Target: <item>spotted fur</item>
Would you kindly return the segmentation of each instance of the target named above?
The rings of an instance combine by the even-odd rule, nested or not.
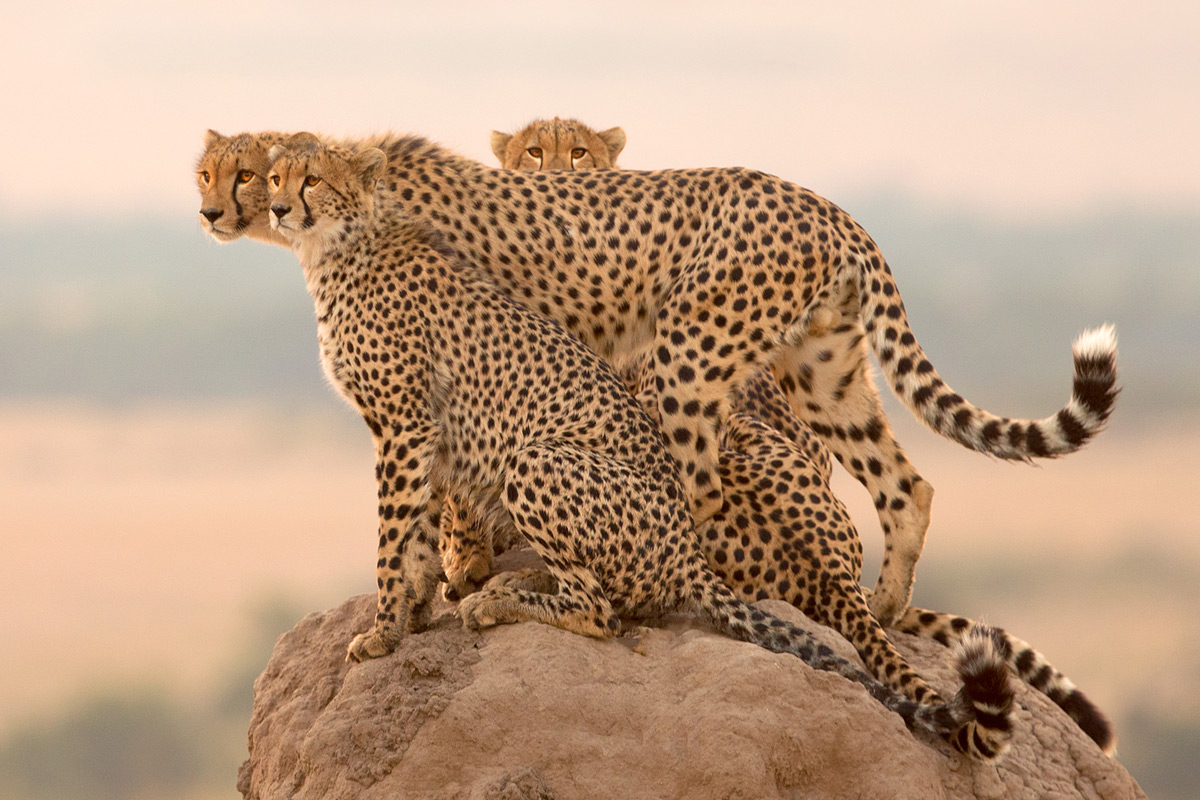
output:
[[[717,576],[743,600],[783,599],[797,606],[810,618],[835,628],[853,644],[870,673],[893,691],[921,704],[940,705],[946,701],[914,671],[872,614],[857,578],[861,563],[861,546],[845,509],[829,489],[830,456],[817,438],[807,431],[800,439],[804,447],[748,414],[734,414],[725,428],[720,451],[721,478],[727,489],[722,510],[695,530],[706,559]],[[963,698],[986,712],[964,719],[950,741],[981,760],[997,760],[1006,752],[1011,734],[1009,714],[986,711],[990,701],[1012,696],[1003,659],[982,660],[973,653],[981,646],[975,639],[991,639],[990,631],[979,626],[969,637],[960,637],[955,656],[963,683]],[[470,514],[461,512],[444,519],[442,562],[447,581],[446,596],[453,599],[476,592],[491,569],[490,531]],[[766,375],[760,386],[764,394],[745,401],[746,407],[764,409],[768,399],[788,408],[777,384]],[[626,384],[637,384],[635,375],[625,375]]]
[[[389,213],[429,223],[461,258],[490,274],[502,290],[532,309],[557,320],[607,360],[643,352],[655,354],[655,370],[650,381],[695,519],[703,522],[723,505],[715,446],[739,386],[753,373],[769,365],[785,391],[793,411],[827,441],[831,450],[873,493],[887,539],[884,571],[874,596],[883,619],[894,619],[908,603],[914,566],[923,546],[932,493],[897,445],[867,375],[865,342],[873,348],[889,383],[915,413],[937,431],[966,446],[1006,458],[1050,457],[1077,449],[1102,428],[1115,399],[1115,348],[1110,333],[1086,337],[1091,349],[1076,358],[1075,393],[1063,410],[1040,421],[999,418],[969,403],[942,381],[913,337],[890,270],[871,238],[845,212],[812,192],[763,173],[738,168],[636,172],[609,170],[518,173],[488,168],[415,136],[380,136],[360,143],[383,148],[389,159],[379,198]],[[810,335],[816,321],[826,334]],[[257,225],[269,224],[264,207]]]
[[[841,314],[822,307],[811,314],[802,346],[793,351],[793,372],[800,387],[813,397],[825,396],[825,403],[836,410],[833,419],[817,417],[812,420],[828,444],[837,448],[837,458],[870,489],[870,476],[883,477],[885,472],[900,472],[889,480],[901,486],[905,480],[915,489],[908,510],[909,524],[897,525],[896,513],[905,513],[906,509],[892,509],[893,502],[884,495],[876,496],[886,546],[880,577],[867,602],[881,624],[893,625],[910,600],[916,561],[922,550],[933,488],[911,469],[897,442],[887,433],[878,443],[887,453],[883,459],[853,452],[855,437],[851,426],[849,437],[850,452],[837,445],[847,445],[846,429],[835,419],[851,408],[881,415],[878,396],[861,353],[855,347],[839,348],[835,337],[826,336],[836,325],[842,333]],[[1068,405],[1071,417],[1086,417],[1092,412],[1082,398],[1093,397],[1101,414],[1111,401],[1112,383],[1105,380],[1115,371],[1115,363],[1098,363],[1115,353],[1115,341],[1110,327],[1082,336],[1074,348],[1076,359],[1076,391]],[[503,167],[511,169],[586,168],[593,165],[571,160],[571,136],[541,136],[537,163],[521,150],[525,141],[540,129],[536,121],[511,139],[517,143],[505,150],[496,148],[497,133],[493,131],[493,151]],[[792,438],[814,462],[829,458],[825,447],[804,447],[809,429],[786,403],[760,402],[754,409],[758,417]],[[458,541],[449,532],[443,537],[444,549],[455,573],[485,578],[486,566],[473,549],[474,541]],[[768,386],[758,384],[761,374],[753,378],[740,396],[760,399],[776,393]],[[832,393],[819,391],[835,375],[840,377]],[[475,558],[464,573],[454,561]],[[460,523],[443,531],[471,530]],[[733,413],[746,410],[735,398]],[[591,131],[584,124],[572,119],[572,126]],[[818,404],[810,402],[807,410],[819,413]],[[622,148],[626,140],[624,131],[618,129]],[[448,584],[451,595],[457,590]]]
[[[914,729],[949,737],[976,712],[965,699],[934,705],[915,704],[839,657],[801,628],[746,604],[716,577],[699,550],[678,471],[654,423],[605,363],[557,324],[514,303],[482,273],[462,263],[430,227],[386,213],[372,189],[387,157],[376,147],[355,151],[324,145],[301,133],[275,149],[270,177],[272,226],[292,242],[316,309],[322,363],[331,381],[364,419],[375,440],[379,494],[378,605],[374,627],[351,642],[347,658],[358,660],[386,655],[406,632],[420,629],[437,575],[433,526],[445,492],[481,511],[489,526],[517,529],[542,557],[556,582],[553,595],[507,584],[490,585],[461,602],[458,613],[470,628],[535,619],[596,638],[615,635],[621,614],[656,615],[677,608],[700,610],[722,632],[855,680]]]

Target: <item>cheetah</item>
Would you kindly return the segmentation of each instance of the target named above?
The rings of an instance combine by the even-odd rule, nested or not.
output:
[[[616,166],[616,159],[626,144],[626,135],[622,128],[616,127],[598,132],[578,120],[555,117],[550,120],[536,120],[514,134],[492,131],[490,139],[491,149],[505,169],[520,170],[612,168]]]
[[[723,506],[715,443],[740,385],[758,370],[769,366],[797,413],[873,495],[885,535],[885,561],[872,602],[881,620],[894,620],[907,605],[929,518],[933,490],[912,467],[895,440],[866,370],[866,344],[873,350],[892,389],[918,418],[951,441],[1002,458],[1019,460],[1066,455],[1080,448],[1104,427],[1116,398],[1115,336],[1110,326],[1083,333],[1074,348],[1074,386],[1069,402],[1055,414],[1040,420],[1001,418],[971,404],[943,382],[912,333],[890,269],[870,237],[843,210],[803,188],[763,173],[741,168],[643,171],[611,170],[515,172],[489,168],[419,137],[387,134],[345,144],[383,148],[388,160],[379,195],[387,213],[429,223],[463,260],[489,273],[502,290],[529,308],[555,319],[607,361],[648,352],[656,357],[650,382],[695,520],[703,522]],[[272,132],[225,137],[210,130],[198,167],[202,224],[215,235],[245,235],[271,242],[267,206],[251,207],[266,151],[284,135]],[[239,185],[243,171],[255,176]]]
[[[749,489],[725,497],[724,505],[712,525],[697,528],[708,560],[722,580],[751,599],[781,598],[801,608],[810,617],[836,628],[857,646],[861,657],[880,681],[895,676],[892,687],[919,701],[928,696],[923,682],[910,680],[908,665],[893,658],[894,650],[881,629],[871,593],[860,590],[861,549],[857,535],[842,505],[829,491],[829,452],[782,398],[768,371],[761,371],[748,379],[733,404],[734,413],[747,412],[759,421],[768,420],[795,445],[792,449],[762,431],[746,441],[754,443],[753,450],[735,447],[728,437],[720,451],[721,483],[766,486],[767,495],[758,499]],[[1003,631],[1012,670],[1063,708],[1109,756],[1114,752],[1116,739],[1110,721],[1033,647]],[[475,590],[491,572],[491,548],[473,534],[478,529],[473,520],[451,505],[443,522],[443,564],[449,576],[443,592],[449,599]],[[493,151],[503,168],[514,169],[586,168],[593,165],[572,160],[574,142],[565,137],[541,137],[538,153],[525,153],[522,143],[539,124],[535,122],[511,138],[519,143],[511,148],[496,147],[497,132],[493,131]],[[948,645],[977,623],[967,618],[910,608],[898,620],[886,619],[899,630]],[[799,505],[809,528],[816,522],[816,541],[802,546],[793,538],[797,509],[781,502],[790,496],[786,484],[768,485],[779,463],[788,464],[801,489],[820,488],[822,497],[812,494]],[[785,564],[766,558],[768,538],[778,543],[771,551],[784,555]],[[828,318],[805,331],[808,336],[822,336]],[[752,520],[760,526],[756,543],[745,533]],[[815,565],[820,589],[803,580]],[[641,379],[623,372],[625,382],[636,387]],[[820,361],[802,368],[809,373],[823,367]],[[569,121],[582,130],[592,130],[577,120]],[[860,386],[873,392],[873,383],[864,380]],[[864,595],[872,614],[863,608]]]
[[[868,606],[869,593],[859,585],[863,550],[848,512],[830,489],[831,454],[821,441],[793,417],[789,423],[787,399],[774,382],[761,382],[740,404],[753,412],[732,415],[723,435],[718,455],[722,481],[728,488],[721,511],[695,529],[706,559],[718,577],[746,602],[774,599],[791,603],[812,619],[835,629],[853,644],[870,672],[885,685],[919,703],[945,702],[909,665]],[[1058,704],[1107,755],[1113,755],[1116,739],[1110,721],[1066,676],[1054,669],[1040,652],[998,628],[1001,654],[1012,671]],[[442,565],[446,579],[444,594],[451,600],[477,590],[491,571],[491,532],[463,511],[443,519]],[[952,647],[980,624],[966,618],[910,607],[896,626],[899,630]],[[621,376],[627,385],[637,385],[637,365]],[[764,424],[758,416],[782,421],[781,429]]]
[[[574,140],[566,136],[540,136],[536,151],[524,151],[524,144],[543,122],[535,122],[512,137],[492,131],[492,149],[502,167],[509,169],[584,169],[594,166],[617,166],[614,151],[611,164],[594,165],[574,160]],[[883,517],[881,522],[889,542],[875,591],[868,594],[870,607],[876,618],[884,625],[906,625],[912,633],[912,615],[897,616],[907,608],[915,575],[916,560],[923,548],[923,528],[921,544],[908,548],[914,555],[909,559],[902,551],[893,562],[889,520]],[[490,574],[490,556],[477,550],[484,545],[472,535],[475,525],[450,505],[443,530],[443,553],[449,553],[450,572],[459,576],[455,582],[446,584],[445,594],[452,597],[461,591],[459,585],[477,585]],[[771,420],[774,428],[789,433],[816,466],[829,456],[823,447],[807,447],[810,430],[785,403],[766,402],[755,407],[753,416]],[[799,363],[795,372],[812,384],[824,383],[817,376],[820,371],[830,372],[828,354],[834,352],[833,342],[819,343],[818,338],[828,332],[834,315],[828,310],[819,309],[805,333],[808,338],[808,352],[817,354],[817,360],[809,363]],[[772,380],[767,369],[748,379],[741,396],[765,398],[777,394],[765,381]],[[858,374],[848,388],[870,395],[861,402],[862,407],[879,406],[873,381]],[[838,448],[836,457],[865,484],[863,466],[870,461]],[[1092,724],[1102,748],[1112,742],[1111,727],[1100,714],[1103,723]],[[835,374],[847,374],[865,369],[866,361],[850,365],[836,365]],[[738,504],[727,500],[722,509],[723,514],[743,517]],[[933,488],[916,474],[909,478],[917,488],[928,494]],[[721,483],[725,482],[726,472],[724,460],[728,451],[721,450]],[[580,130],[591,131],[583,122],[569,120]],[[834,431],[816,420],[818,427],[828,436]],[[747,410],[734,400],[733,413]],[[1072,696],[1070,689],[1057,691],[1064,698]],[[618,128],[621,133],[621,149],[627,141],[624,131]],[[745,453],[735,453],[731,456],[743,460]],[[718,574],[729,583],[729,577],[718,569]],[[1037,652],[1028,647],[1017,652]],[[833,399],[834,406],[845,398]],[[1039,670],[1032,670],[1029,675],[1041,674]],[[750,567],[771,570],[770,566]],[[710,562],[714,553],[709,551]]]
[[[968,636],[958,658],[965,691],[949,703],[918,704],[891,690],[811,637],[807,630],[741,602],[712,572],[699,549],[678,471],[653,420],[602,360],[555,322],[520,305],[498,289],[487,275],[463,262],[427,224],[389,213],[374,191],[388,158],[378,147],[348,150],[300,133],[271,149],[270,208],[273,229],[292,243],[315,307],[322,365],[329,380],[363,418],[375,441],[379,503],[378,606],[373,628],[351,640],[347,657],[354,662],[388,654],[403,635],[424,627],[438,574],[433,527],[446,492],[471,505],[494,527],[515,527],[541,556],[556,583],[552,594],[506,585],[492,585],[461,601],[458,611],[467,628],[523,621],[539,621],[600,639],[617,634],[620,615],[654,616],[675,608],[700,610],[720,632],[853,679],[916,731],[950,738],[976,757],[991,761],[1003,753],[1009,737],[1012,694],[997,637],[985,629]]]

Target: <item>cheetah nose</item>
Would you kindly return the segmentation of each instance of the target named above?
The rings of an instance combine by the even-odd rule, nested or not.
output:
[[[206,218],[210,223],[214,223],[224,214],[223,210],[208,208],[200,210],[200,214]]]
[[[289,213],[292,207],[276,204],[269,208],[276,218],[280,219]]]

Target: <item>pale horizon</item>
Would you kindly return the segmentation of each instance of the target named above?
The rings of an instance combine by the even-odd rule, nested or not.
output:
[[[205,130],[309,129],[336,135],[359,135],[387,129],[421,134],[490,164],[487,136],[492,127],[511,130],[538,116],[577,116],[596,126],[624,125],[630,139],[621,163],[627,168],[744,165],[781,175],[837,201],[890,190],[934,207],[1026,220],[1132,206],[1151,210],[1200,211],[1200,164],[1194,141],[1200,122],[1200,9],[1184,3],[1055,5],[917,3],[900,5],[769,3],[734,8],[718,3],[604,4],[605,13],[546,13],[538,3],[455,3],[453,12],[409,4],[369,3],[343,11],[308,1],[279,8],[217,1],[202,11],[136,2],[26,7],[8,13],[10,34],[0,64],[8,77],[0,91],[9,124],[0,135],[0,213],[14,222],[74,217],[109,219],[196,213],[192,170]]]

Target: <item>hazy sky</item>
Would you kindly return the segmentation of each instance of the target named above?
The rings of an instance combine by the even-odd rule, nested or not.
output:
[[[880,189],[901,192],[938,206],[967,205],[972,211],[1019,218],[1131,204],[1200,210],[1200,9],[1195,2],[773,2],[440,3],[328,2],[167,4],[110,0],[104,3],[8,4],[0,16],[6,35],[0,53],[0,215],[19,220],[60,214],[111,217],[195,213],[196,199],[192,170],[203,132],[273,128],[359,134],[387,128],[421,133],[490,163],[487,136],[492,127],[512,129],[538,115],[576,115],[596,126],[624,125],[630,139],[622,163],[629,168],[746,164],[783,175],[838,201]]]

